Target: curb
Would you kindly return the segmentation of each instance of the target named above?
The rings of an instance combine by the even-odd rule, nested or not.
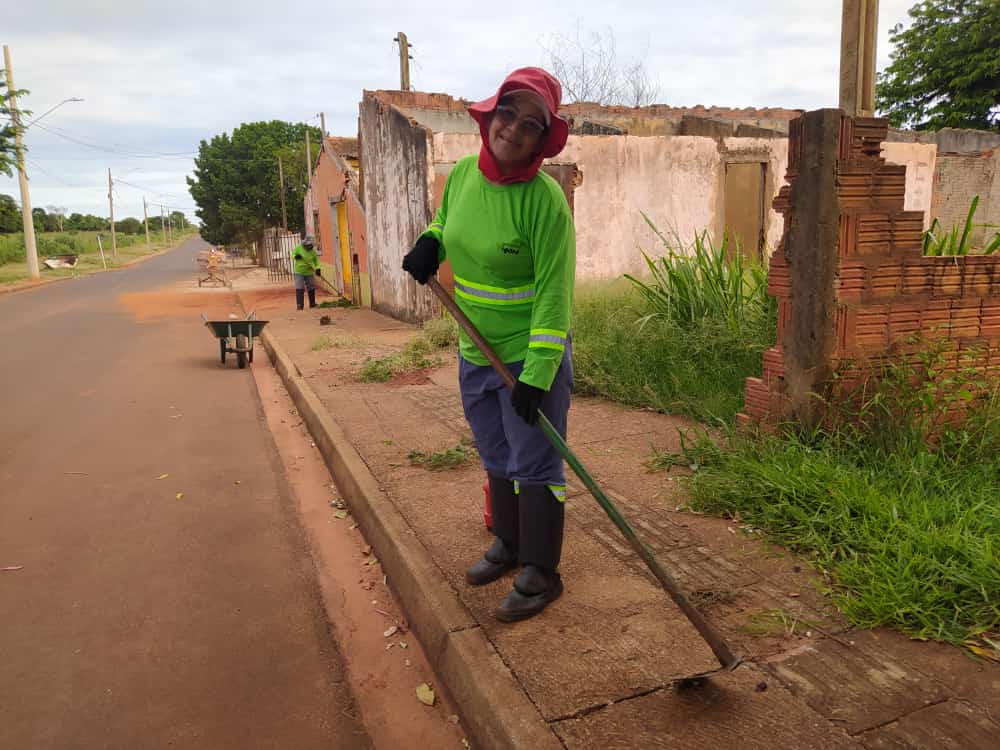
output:
[[[374,549],[413,629],[423,644],[432,668],[447,686],[462,716],[463,724],[475,747],[491,750],[562,750],[563,746],[431,558],[430,554],[380,487],[375,476],[275,338],[265,328],[260,339],[359,526]]]

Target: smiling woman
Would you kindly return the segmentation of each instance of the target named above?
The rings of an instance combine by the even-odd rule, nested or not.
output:
[[[568,123],[557,114],[562,92],[557,80],[539,68],[522,68],[511,73],[493,96],[468,108],[479,126],[482,142],[480,153],[460,160],[450,174],[438,212],[402,265],[422,285],[435,273],[441,260],[450,260],[458,304],[519,380],[510,391],[466,334],[461,334],[459,378],[464,410],[488,476],[496,540],[481,559],[469,568],[465,578],[470,585],[486,585],[520,564],[513,588],[496,610],[496,618],[508,622],[537,615],[564,590],[558,570],[562,546],[566,487],[562,459],[537,425],[540,409],[565,438],[573,375],[569,332],[575,271],[575,234],[570,210],[560,185],[540,170],[543,159],[559,154],[568,138]]]

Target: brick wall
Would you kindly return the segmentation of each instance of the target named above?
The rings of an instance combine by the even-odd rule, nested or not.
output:
[[[815,337],[833,336],[834,345],[827,373],[841,366],[847,381],[859,383],[888,358],[906,353],[914,337],[940,343],[952,367],[972,366],[995,381],[1000,375],[1000,256],[930,258],[921,256],[922,212],[903,210],[905,167],[887,164],[880,156],[879,144],[886,136],[887,122],[879,119],[843,117],[837,146],[834,202],[839,226],[836,267],[833,279],[834,313],[822,321]],[[777,251],[772,255],[768,291],[778,299],[779,315],[777,345],[764,354],[763,377],[747,379],[745,412],[740,421],[788,419],[796,378],[789,378],[789,364],[797,360],[793,348],[802,344],[791,337],[793,301],[823,296],[831,291],[791,273],[797,259],[789,253],[789,230],[794,224],[811,220],[791,210],[797,194],[807,186],[798,184],[803,149],[802,126],[794,120],[790,131],[788,183],[775,200],[775,209],[785,215],[785,232]],[[814,393],[828,394],[829,381],[808,384]]]

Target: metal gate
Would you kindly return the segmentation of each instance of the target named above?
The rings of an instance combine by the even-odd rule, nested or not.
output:
[[[272,281],[291,280],[293,272],[291,254],[293,249],[300,243],[300,236],[296,233],[275,228],[264,230],[259,241],[257,255],[258,263],[266,268],[268,272],[268,279]]]

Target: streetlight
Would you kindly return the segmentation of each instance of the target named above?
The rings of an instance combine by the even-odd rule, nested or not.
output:
[[[41,115],[33,119],[30,123],[26,124],[23,128],[25,130],[38,122],[49,114],[65,104],[71,102],[81,102],[86,101],[82,98],[73,97],[65,99],[49,109]]]

